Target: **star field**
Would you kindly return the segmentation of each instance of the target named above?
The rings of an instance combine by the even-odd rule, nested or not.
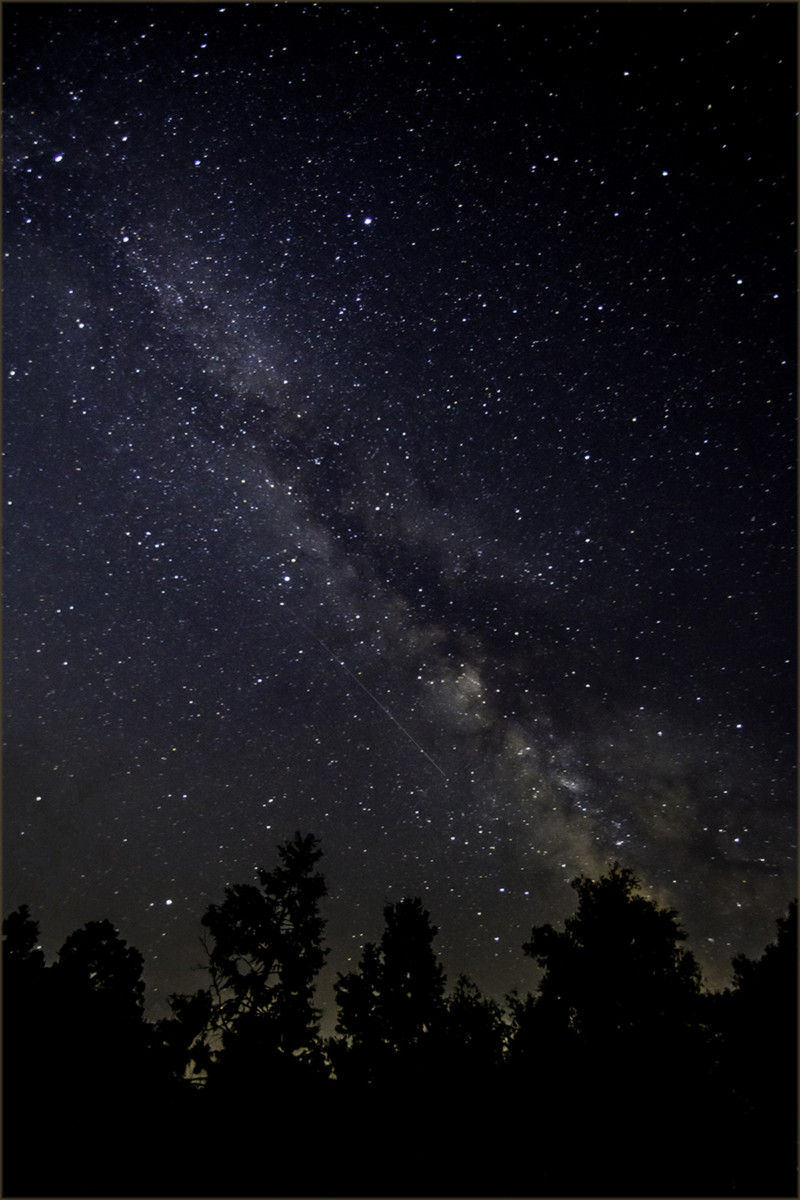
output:
[[[198,987],[200,916],[228,882],[248,882],[297,828],[317,833],[325,853],[328,983],[379,933],[383,903],[418,894],[432,913],[447,976],[466,970],[492,995],[536,979],[520,948],[534,922],[559,921],[573,908],[569,880],[620,859],[660,901],[676,905],[710,984],[727,983],[733,953],[760,953],[795,886],[795,14],[794,5],[13,4],[4,5],[4,806],[5,904],[30,903],[49,954],[82,922],[107,915],[145,956],[150,1016],[166,1015],[165,994]]]

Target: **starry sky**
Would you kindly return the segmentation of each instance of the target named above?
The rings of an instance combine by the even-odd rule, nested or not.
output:
[[[451,983],[464,970],[490,995],[536,986],[536,968],[520,951],[533,923],[561,922],[576,906],[568,881],[620,859],[658,901],[676,906],[710,986],[728,983],[734,953],[760,954],[795,889],[795,6],[791,4],[4,4],[4,903],[29,903],[49,957],[82,922],[107,916],[145,956],[149,1017],[167,1015],[166,994],[203,986],[200,916],[229,883],[251,882],[295,829],[317,833],[324,851],[328,956],[320,996],[332,1017],[331,983],[383,929],[383,904],[419,894],[440,930],[436,945]]]

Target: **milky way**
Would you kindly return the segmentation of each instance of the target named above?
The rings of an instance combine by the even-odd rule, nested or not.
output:
[[[5,904],[30,903],[49,956],[81,922],[107,915],[146,957],[149,1014],[164,1014],[167,993],[201,986],[200,916],[228,882],[248,882],[297,828],[318,834],[325,854],[330,982],[380,930],[384,902],[420,894],[441,931],[436,943],[451,982],[464,970],[491,994],[535,986],[535,970],[519,949],[534,923],[563,920],[575,903],[568,881],[620,859],[654,896],[677,907],[711,986],[726,982],[733,953],[760,953],[795,888],[794,495],[795,7],[788,5],[79,5],[4,5]]]

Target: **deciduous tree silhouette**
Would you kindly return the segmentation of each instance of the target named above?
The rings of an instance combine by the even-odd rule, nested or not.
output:
[[[566,920],[564,932],[558,932],[549,924],[533,928],[531,940],[522,949],[546,970],[539,986],[540,1002],[586,1041],[609,1044],[617,1054],[621,1040],[635,1041],[638,1035],[649,1037],[657,1026],[662,1037],[670,1028],[683,1027],[694,1014],[700,991],[700,972],[693,955],[680,944],[687,938],[674,912],[637,893],[638,881],[632,871],[614,862],[607,875],[595,880],[581,876],[571,882],[579,897],[577,913]]]
[[[379,946],[367,942],[364,948],[358,971],[339,976],[334,986],[339,1008],[337,1032],[343,1035],[349,1055],[342,1055],[340,1042],[337,1060],[341,1070],[348,1070],[345,1059],[365,1078],[375,1080],[389,1067],[396,1072],[400,1064],[420,1057],[412,1052],[434,1028],[442,1012],[445,977],[431,945],[438,931],[418,898],[406,898],[384,908],[385,927]]]
[[[468,976],[461,974],[451,994],[445,997],[439,1024],[441,1031],[437,1040],[437,1048],[440,1070],[445,1071],[452,1087],[473,1092],[485,1086],[503,1064],[506,1027],[501,1006],[495,1001],[482,995],[477,985]]]
[[[44,1016],[45,994],[45,956],[38,944],[40,924],[31,918],[28,905],[22,905],[4,919],[2,926],[3,942],[3,1020],[4,1042],[4,1078],[6,1082],[20,1071],[25,1058],[29,1060],[41,1049],[39,1041]],[[15,1078],[15,1085],[22,1081]]]
[[[273,1073],[316,1058],[320,1052],[318,1033],[319,1010],[314,1005],[314,982],[327,954],[322,942],[325,922],[319,913],[319,904],[327,889],[323,876],[314,869],[322,854],[315,836],[296,833],[293,839],[278,848],[280,865],[272,871],[259,871],[260,889],[251,885],[227,886],[223,903],[211,905],[201,920],[212,940],[206,944],[211,981],[211,1029],[221,1037],[221,1049],[212,1065],[212,1071],[245,1074],[268,1064]]]
[[[155,1069],[159,1071],[165,1081],[183,1081],[187,1076],[206,1078],[212,1062],[212,1049],[207,1038],[212,1025],[212,999],[210,991],[202,989],[193,994],[171,994],[169,1000],[172,1016],[158,1021],[150,1028],[149,1041]]]
[[[499,1003],[484,996],[474,981],[461,974],[450,994],[445,996],[430,1035],[421,1047],[425,1057],[419,1066],[420,1086],[417,1113],[423,1114],[436,1135],[428,1141],[428,1165],[422,1165],[421,1177],[433,1167],[436,1173],[427,1177],[438,1193],[494,1195],[498,1187],[496,1147],[503,1146],[504,1186],[509,1182],[509,1098],[504,1069],[504,1042],[507,1027]]]
[[[41,1084],[46,1058],[47,1018],[45,964],[44,952],[38,947],[39,924],[31,918],[29,906],[23,904],[3,921],[3,1078],[4,1110],[6,1114],[15,1112],[18,1106],[29,1107],[30,1098]]]
[[[640,894],[635,874],[615,863],[601,879],[576,878],[577,908],[560,933],[550,925],[535,926],[523,951],[544,969],[536,994],[507,996],[505,1011],[462,975],[450,994],[432,943],[437,931],[419,898],[385,906],[382,939],[365,945],[358,970],[337,978],[338,1036],[328,1044],[335,1080],[323,1071],[313,987],[325,955],[319,904],[325,892],[316,839],[299,835],[278,849],[279,866],[259,873],[261,887],[233,886],[203,917],[213,986],[190,996],[171,996],[172,1018],[148,1026],[143,1019],[142,958],[107,920],[91,922],[67,937],[53,966],[47,966],[29,909],[23,905],[4,920],[4,1195],[376,1195],[796,1195],[797,905],[778,920],[777,937],[758,960],[736,956],[733,985],[720,994],[705,994],[675,912]],[[193,1088],[183,1076],[197,1069],[207,1086]],[[309,1112],[319,1114],[310,1154]],[[242,1161],[233,1162],[229,1146],[246,1146]],[[358,1130],[359,1153],[350,1151],[353,1128]]]
[[[2,925],[4,986],[18,988],[23,981],[40,979],[45,966],[44,953],[38,944],[39,936],[39,923],[31,918],[28,904],[23,904],[5,918]]]
[[[724,1083],[735,1100],[734,1121],[739,1131],[737,1189],[743,1194],[774,1195],[795,1195],[797,1191],[798,979],[797,900],[793,900],[786,914],[777,919],[777,936],[756,961],[740,953],[732,961],[734,977],[733,986],[714,999],[721,1045],[720,1064]]]
[[[6,960],[10,966],[5,988],[16,990],[28,976],[22,993],[32,1010],[22,1017],[19,995],[12,1003],[15,1025],[13,1031],[6,1025],[4,1071],[10,1067],[8,1050],[26,1033],[34,1053],[6,1078],[6,1147],[12,1138],[15,1152],[9,1164],[4,1160],[4,1190],[6,1194],[87,1195],[108,1194],[118,1183],[120,1171],[119,1138],[122,1128],[131,1134],[151,1097],[143,1006],[142,955],[127,944],[109,920],[90,922],[67,937],[54,964],[48,968],[36,947],[37,927],[23,908],[4,925]],[[130,1163],[128,1173],[133,1181],[136,1165]],[[38,1140],[47,1145],[47,1153],[42,1155]],[[36,1125],[30,1125],[31,1113],[36,1113]]]
[[[146,1049],[146,1033],[143,1016],[144,991],[142,954],[124,940],[109,920],[91,921],[67,937],[50,972],[52,985],[51,998],[53,1030],[58,1033],[60,1059],[72,1081],[71,1087],[80,1097],[80,1104],[95,1106],[101,1091],[119,1096],[127,1089],[128,1094],[143,1084],[144,1053]]]
[[[443,1012],[444,974],[431,945],[437,932],[419,898],[407,898],[384,908],[385,927],[379,944],[365,944],[358,971],[340,976],[334,986],[340,1010],[336,1030],[341,1036],[330,1043],[329,1054],[341,1088],[346,1090],[348,1122],[355,1121],[364,1134],[365,1146],[359,1156],[359,1173],[349,1189],[355,1194],[376,1195],[391,1185],[394,1194],[409,1194],[419,1189],[421,1180],[436,1195],[437,1153],[441,1142],[442,1122],[435,1120],[434,1103],[445,1103],[441,1077],[437,1072],[433,1053]],[[347,1127],[340,1124],[337,1137],[347,1137]],[[391,1178],[387,1180],[387,1163],[392,1161]],[[401,1156],[396,1155],[397,1145],[404,1147]]]
[[[56,970],[63,993],[96,1019],[111,1019],[120,1023],[138,1023],[142,1018],[144,996],[143,957],[137,949],[128,945],[109,920],[92,921],[69,935],[59,951]]]
[[[769,1018],[771,1023],[781,1026],[781,1037],[785,1036],[790,1024],[796,1029],[793,1019],[797,1009],[798,983],[797,974],[798,923],[797,900],[789,904],[787,913],[776,920],[777,934],[774,942],[769,944],[759,960],[753,960],[740,953],[733,960],[735,1003],[742,1013],[747,1012],[747,1020],[753,1022],[761,1018]]]
[[[390,1043],[399,1048],[415,1044],[432,1028],[440,1011],[445,983],[444,973],[431,945],[439,929],[431,924],[429,912],[424,909],[419,898],[405,899],[384,909],[385,930],[381,940],[380,1010],[385,1032]]]
[[[681,1164],[672,1152],[666,1131],[679,1114],[688,1152],[697,1131],[688,1118],[695,1096],[705,1083],[705,1033],[700,1017],[701,977],[694,956],[681,945],[686,937],[675,912],[640,894],[635,873],[615,862],[600,880],[580,876],[571,883],[578,895],[578,908],[560,933],[549,924],[535,927],[523,950],[544,969],[533,1014],[544,1045],[551,1033],[564,1058],[560,1064],[550,1057],[542,1083],[564,1102],[563,1089],[557,1081],[559,1069],[569,1079],[602,1080],[602,1103],[584,1113],[579,1135],[583,1140],[585,1174],[573,1174],[573,1187],[581,1194],[603,1194],[603,1189],[626,1195],[651,1185],[658,1161],[664,1195],[682,1189]],[[623,1126],[627,1131],[624,1152],[620,1151],[617,1134]],[[648,1096],[646,1109],[636,1098]]]

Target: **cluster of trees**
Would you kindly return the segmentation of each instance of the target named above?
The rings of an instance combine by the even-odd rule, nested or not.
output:
[[[4,1059],[4,1196],[535,1195],[796,1195],[797,906],[777,921],[777,937],[759,960],[733,959],[734,985],[718,994],[706,991],[676,914],[640,894],[635,874],[615,862],[601,879],[576,878],[577,908],[562,930],[537,925],[522,948],[543,970],[537,994],[510,994],[501,1005],[462,975],[450,989],[433,947],[437,931],[419,898],[388,905],[380,943],[365,945],[357,971],[338,975],[336,1036],[322,1037],[314,983],[325,960],[321,850],[314,836],[299,834],[278,848],[278,865],[255,885],[230,886],[202,917],[210,986],[170,998],[172,1016],[151,1024],[143,1018],[142,956],[106,921],[91,922],[69,936],[50,967],[38,946],[38,926],[23,905],[3,923]]]

